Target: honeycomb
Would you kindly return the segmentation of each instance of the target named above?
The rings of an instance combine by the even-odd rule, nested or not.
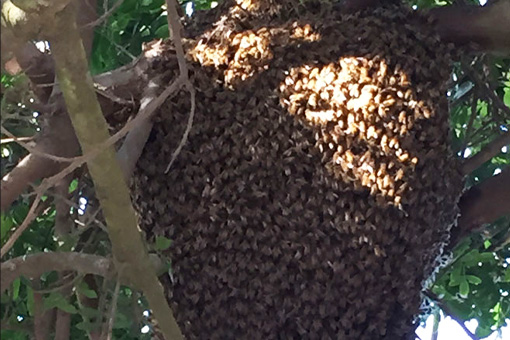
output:
[[[324,2],[301,2],[269,0],[226,1],[215,15],[216,23],[196,36],[189,35],[185,45],[192,80],[197,92],[195,120],[187,142],[167,175],[164,171],[185,129],[191,102],[185,91],[167,101],[160,111],[133,180],[133,194],[141,225],[149,237],[161,234],[174,240],[167,254],[172,260],[172,279],[166,279],[168,298],[186,339],[414,339],[415,317],[419,311],[423,284],[433,273],[457,216],[457,203],[462,186],[458,167],[449,149],[448,108],[445,93],[450,70],[451,49],[427,30],[427,19],[402,6],[390,5],[348,14],[335,5]],[[178,65],[170,42],[166,52],[153,62],[153,75],[165,74],[169,81],[177,75]]]

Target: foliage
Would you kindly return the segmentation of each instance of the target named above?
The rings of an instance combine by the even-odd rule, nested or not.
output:
[[[430,290],[455,317],[461,320],[477,319],[479,324],[475,334],[483,338],[507,323],[510,312],[510,217],[500,219],[485,231],[468,237],[454,250],[452,262],[438,273]],[[477,153],[500,132],[510,129],[510,117],[495,107],[483,88],[476,87],[465,71],[466,67],[479,74],[483,74],[504,104],[510,107],[510,59],[491,56],[465,56],[455,67],[452,77],[452,86],[448,96],[451,106],[452,146],[461,158]],[[72,339],[86,339],[86,332],[99,327],[94,319],[100,315],[109,318],[108,306],[113,297],[115,282],[97,282],[102,291],[103,310],[99,312],[81,304],[77,295],[96,299],[99,291],[88,286],[80,275],[71,278],[75,291],[69,296],[64,296],[65,280],[55,272],[49,272],[39,280],[16,279],[9,290],[0,296],[1,337],[5,339],[28,339],[34,315],[34,293],[43,296],[43,308],[59,308],[72,314]],[[168,38],[168,28],[164,0],[126,0],[97,28],[90,65],[92,74],[104,72],[128,63],[140,55],[143,43],[159,38]],[[86,176],[81,176],[78,181],[72,181],[69,191],[76,205],[71,208],[72,217],[86,227],[77,227],[71,240],[61,240],[54,237],[55,207],[51,194],[46,197],[46,208],[19,239],[5,259],[38,252],[67,249],[81,250],[105,255],[110,254],[110,244],[97,215],[97,206],[90,190],[91,184]],[[32,136],[38,129],[38,122],[28,108],[31,96],[24,76],[9,76],[2,74],[2,111],[9,113],[1,123],[17,136]],[[149,318],[142,314],[147,305],[138,294],[123,286],[119,291],[113,334],[116,339],[150,339],[149,334],[141,334],[140,329],[145,325],[153,326]],[[1,244],[5,243],[14,228],[20,225],[28,212],[31,196],[26,194],[16,202],[9,211],[1,214]],[[468,187],[491,177],[503,167],[510,165],[510,152],[508,148],[472,173],[467,180]],[[1,145],[2,163],[1,169],[2,177],[27,153],[16,143]],[[446,5],[454,1],[432,0],[411,0],[410,4],[423,8]],[[171,240],[159,236],[149,248],[161,252],[170,246]],[[211,8],[212,0],[193,0],[194,10]],[[99,5],[100,12],[105,13],[120,0],[106,0]],[[80,199],[87,198],[87,203],[81,203]],[[181,4],[186,7],[188,0]]]

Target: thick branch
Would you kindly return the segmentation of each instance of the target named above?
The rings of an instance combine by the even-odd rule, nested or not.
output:
[[[510,52],[510,1],[506,0],[501,0],[486,6],[467,5],[463,6],[445,6],[435,8],[427,12],[434,18],[433,27],[443,40],[453,43],[460,46],[466,46],[473,43],[477,45],[481,49],[487,51],[495,51],[505,53]],[[378,6],[396,1],[391,0],[344,0],[338,5],[348,12],[353,12],[361,10],[365,8]]]
[[[0,205],[1,211],[5,211],[18,196],[32,183],[39,179],[48,177],[58,172],[65,167],[68,163],[57,162],[42,156],[33,154],[29,154],[9,173],[2,178],[0,196]],[[42,135],[38,137],[37,150],[44,153],[62,157],[73,157],[77,155],[79,150],[79,146],[71,124],[66,114],[55,114],[48,122],[49,124]]]
[[[497,155],[501,152],[502,147],[510,145],[510,132],[506,132],[495,139],[487,145],[480,151],[465,161],[462,167],[462,174],[469,174],[473,171],[492,158]]]
[[[431,16],[436,19],[434,30],[446,41],[454,43],[458,45],[466,45],[470,43],[475,43],[482,49],[488,51],[497,51],[505,53],[510,51],[510,1],[506,0],[502,0],[483,7],[474,5],[458,6],[447,6],[435,8],[430,11]]]
[[[43,306],[43,295],[40,293],[34,291],[34,305],[33,309],[34,317],[34,323],[33,327],[35,336],[35,340],[48,340],[51,326],[54,322],[55,316],[55,309],[45,310]]]
[[[6,261],[1,264],[0,270],[1,274],[0,287],[0,292],[5,291],[14,280],[21,276],[31,279],[39,278],[43,274],[50,271],[64,272],[67,271],[75,271],[84,274],[91,274],[101,276],[108,279],[114,278],[117,274],[113,260],[111,259],[96,255],[73,252],[43,252],[35,254],[17,257]],[[152,265],[156,268],[159,275],[165,271],[165,265],[161,259],[152,253],[149,257]],[[123,281],[125,284],[130,282]]]
[[[461,213],[458,223],[458,227],[452,230],[451,243],[454,245],[463,237],[485,224],[493,222],[503,216],[510,216],[510,167],[506,167],[501,173],[486,180],[480,184],[469,189],[462,197],[459,204]]]
[[[115,272],[112,260],[100,256],[80,253],[66,252],[45,252],[32,255],[18,257],[1,263],[1,292],[5,291],[14,280],[21,276],[33,279],[38,278],[46,272],[53,271],[76,271],[82,273],[92,274],[110,278],[114,277]]]
[[[141,236],[127,186],[121,169],[116,159],[114,150],[111,146],[105,149],[95,158],[88,162],[88,168],[95,185],[96,190],[107,224],[115,260],[124,266],[123,274],[139,288],[143,291],[167,339],[182,339],[182,335],[167,303],[165,295],[150,261]],[[56,65],[57,75],[72,122],[84,153],[92,152],[110,137],[106,122],[99,106],[88,69],[85,52],[79,36],[75,18],[75,9],[71,3],[62,12],[57,14],[53,30],[48,33]]]

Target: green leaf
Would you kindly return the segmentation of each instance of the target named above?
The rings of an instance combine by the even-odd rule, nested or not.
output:
[[[488,239],[484,241],[484,249],[488,249],[491,245],[491,241]]]
[[[13,223],[12,219],[4,214],[5,213],[1,213],[0,218],[0,237],[3,243],[4,240],[5,242],[5,237],[12,227]]]
[[[6,294],[5,292],[0,295],[0,303],[5,304],[11,301],[11,299],[7,294],[7,292]]]
[[[157,38],[168,38],[169,36],[169,34],[168,25],[162,25],[154,33]]]
[[[82,316],[83,317],[88,318],[90,319],[99,317],[101,314],[102,313],[95,308],[92,308],[84,306],[82,306],[79,311]]]
[[[454,252],[454,257],[457,257],[463,254],[470,249],[472,241],[471,238],[467,237],[456,246]]]
[[[507,107],[510,107],[510,89],[505,89],[505,93],[503,99],[504,102]]]
[[[132,322],[131,321],[125,314],[118,312],[117,311],[115,318],[114,325],[114,329],[119,329],[126,328],[130,327]]]
[[[12,284],[13,286],[13,295],[12,299],[15,301],[19,298],[19,294],[21,283],[21,282],[20,278],[18,278],[14,280]]]
[[[29,315],[32,316],[34,315],[34,292],[32,288],[28,286],[26,286],[27,288],[27,310]]]
[[[0,334],[1,334],[0,338],[2,339],[17,340],[24,340],[28,339],[28,335],[25,331],[21,330],[8,330],[2,329]]]
[[[493,308],[494,319],[496,322],[499,321],[501,313],[501,304],[499,301]]]
[[[459,293],[463,298],[467,298],[467,297],[469,293],[469,283],[466,281],[468,280],[464,280],[460,282],[459,289]]]
[[[162,236],[157,236],[155,242],[155,250],[159,251],[163,251],[167,249],[171,246],[172,240]]]
[[[45,309],[57,308],[62,310],[70,314],[76,314],[78,311],[63,295],[59,293],[54,292],[49,294],[49,296],[44,299],[44,305]]]
[[[479,277],[472,275],[466,275],[466,280],[470,283],[475,285],[479,285],[482,281]]]
[[[75,191],[77,189],[78,185],[78,179],[73,179],[70,184],[69,187],[69,191],[67,192],[71,193]]]
[[[91,289],[90,289],[86,282],[82,281],[77,286],[77,292],[91,299],[96,298],[98,297],[97,292]]]
[[[507,267],[505,270],[503,280],[502,278],[502,282],[508,283],[509,281],[510,283],[510,267]]]
[[[479,325],[476,330],[475,335],[479,338],[484,338],[488,336],[493,333],[493,332],[490,327],[485,327],[481,325]]]
[[[448,285],[449,286],[451,287],[460,285],[461,282],[465,280],[462,275],[461,273],[461,269],[460,267],[456,267],[450,274],[450,281]]]
[[[89,332],[97,328],[95,324],[95,323],[85,320],[83,321],[78,323],[75,327],[80,330],[84,331]]]
[[[16,224],[21,225],[28,213],[29,207],[25,204],[19,204],[13,208],[12,213],[13,219]]]

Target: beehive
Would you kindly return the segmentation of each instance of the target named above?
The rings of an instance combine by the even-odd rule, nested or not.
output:
[[[448,109],[445,95],[450,63],[450,49],[423,28],[427,20],[398,5],[368,9],[354,14],[345,14],[332,4],[306,2],[304,7],[291,1],[240,1],[236,4],[228,1],[215,16],[218,23],[186,43],[191,76],[197,91],[195,121],[187,143],[167,175],[165,169],[182,136],[190,108],[190,97],[184,92],[164,103],[139,165],[132,188],[143,228],[151,235],[163,235],[174,240],[167,254],[172,258],[173,278],[167,281],[169,298],[182,331],[188,339],[406,339],[414,333],[413,318],[419,311],[421,283],[432,273],[457,213],[456,204],[462,183],[449,148]],[[173,79],[178,72],[175,54],[169,45],[169,51],[153,62],[153,72]]]

